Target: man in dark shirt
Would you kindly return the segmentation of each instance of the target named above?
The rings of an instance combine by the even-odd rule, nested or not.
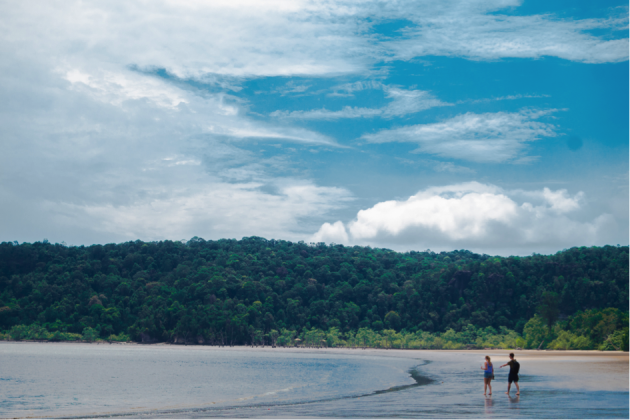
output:
[[[505,366],[510,366],[510,371],[508,377],[508,388],[506,394],[510,395],[509,394],[512,382],[515,384],[517,391],[516,395],[520,395],[520,390],[518,382],[519,380],[518,374],[520,369],[520,364],[514,358],[514,354],[510,352],[509,356],[511,361],[499,367],[502,368]]]

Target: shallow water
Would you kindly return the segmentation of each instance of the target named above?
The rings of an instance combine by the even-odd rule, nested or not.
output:
[[[75,417],[98,416],[187,418],[210,417],[444,417],[612,418],[629,416],[628,363],[620,363],[621,372],[609,363],[599,364],[592,359],[569,358],[553,360],[521,359],[521,396],[505,396],[507,370],[497,370],[491,398],[482,396],[482,355],[471,353],[417,351],[399,352],[353,350],[342,352],[303,350],[220,348],[184,346],[139,346],[0,342],[0,417]],[[508,360],[494,359],[496,367]]]

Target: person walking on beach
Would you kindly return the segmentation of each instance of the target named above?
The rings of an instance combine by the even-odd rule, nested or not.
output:
[[[514,358],[514,352],[509,354],[510,361],[499,368],[503,368],[505,366],[510,366],[510,369],[508,377],[508,386],[506,394],[509,395],[512,382],[515,384],[517,391],[516,395],[520,395],[520,390],[518,382],[519,380],[518,374],[520,369],[520,364]]]
[[[491,362],[491,358],[489,356],[485,356],[486,361],[485,362],[481,369],[484,370],[484,395],[486,395],[486,390],[489,389],[489,395],[493,395],[492,394],[491,380],[494,379],[494,373],[493,366]]]

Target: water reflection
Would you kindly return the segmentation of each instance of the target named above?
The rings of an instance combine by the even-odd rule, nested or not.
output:
[[[520,410],[520,407],[518,403],[520,402],[520,394],[513,397],[514,396],[508,395],[509,403],[510,401],[509,408],[512,409]]]
[[[485,396],[484,402],[485,414],[493,414],[493,409],[494,403],[491,396],[487,396],[486,398]]]
[[[496,381],[496,394],[485,396],[481,405],[482,388],[475,355],[441,352],[408,352],[399,357],[365,353],[358,357],[353,354],[320,352],[223,350],[204,347],[116,346],[46,344],[0,342],[0,356],[3,362],[0,372],[0,418],[55,416],[59,417],[114,416],[129,418],[302,418],[306,417],[347,418],[482,418],[628,418],[628,391],[599,391],[567,390],[555,386],[558,375],[547,375],[539,365],[537,374],[521,375],[521,381],[527,386],[523,401],[513,392],[505,399],[504,381]],[[581,371],[564,370],[577,380]],[[526,367],[533,371],[535,361],[530,361]],[[619,375],[627,377],[627,368]]]

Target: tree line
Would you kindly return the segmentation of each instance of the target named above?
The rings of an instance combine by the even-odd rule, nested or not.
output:
[[[73,247],[45,242],[0,244],[0,329],[6,339],[93,340],[198,343],[222,345],[251,344],[350,346],[417,348],[521,347],[621,349],[627,341],[628,311],[628,246],[577,247],[546,256],[502,257],[476,254],[465,250],[436,253],[430,251],[400,253],[385,249],[271,240],[256,237],[207,241],[196,237],[188,241],[135,242]],[[601,334],[591,334],[597,324]]]

